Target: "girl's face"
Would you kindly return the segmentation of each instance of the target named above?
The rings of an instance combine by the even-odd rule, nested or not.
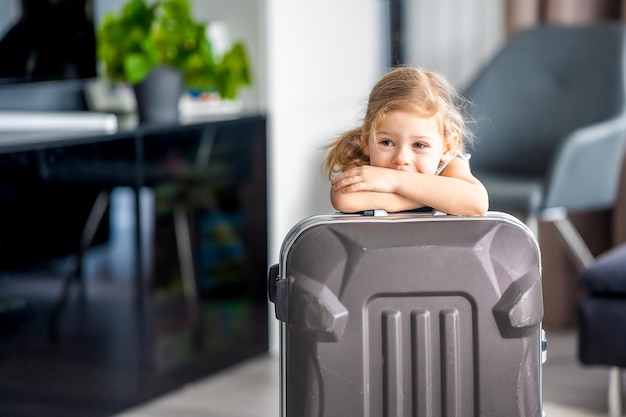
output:
[[[446,154],[450,152],[450,146],[444,142],[444,139],[440,132],[437,117],[423,118],[412,112],[401,110],[395,110],[388,113],[378,124],[374,135],[370,137],[365,146],[365,153],[369,156],[371,165],[381,167],[430,174],[435,174],[439,164]]]

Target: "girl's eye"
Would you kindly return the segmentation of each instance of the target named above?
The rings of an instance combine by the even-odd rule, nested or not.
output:
[[[426,148],[426,145],[423,143],[414,143],[413,146],[420,149],[425,148]]]
[[[381,139],[379,143],[384,146],[393,146],[393,142],[391,140],[387,139]]]

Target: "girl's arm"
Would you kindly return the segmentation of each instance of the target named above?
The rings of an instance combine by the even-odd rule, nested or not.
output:
[[[331,193],[331,202],[338,211],[351,212],[379,208],[392,212],[412,209],[423,206],[429,206],[449,214],[462,215],[482,215],[488,210],[488,194],[482,183],[471,174],[468,162],[460,158],[454,158],[439,176],[368,166],[362,166],[348,170],[334,178]]]
[[[396,194],[391,193],[367,191],[349,192],[336,191],[331,188],[331,202],[334,208],[345,213],[352,213],[366,210],[383,209],[389,212],[395,212],[415,209],[424,206],[411,200],[406,199]]]

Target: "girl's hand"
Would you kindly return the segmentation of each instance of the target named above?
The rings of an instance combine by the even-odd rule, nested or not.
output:
[[[338,175],[332,179],[332,190],[339,192],[348,193],[362,191],[368,191],[392,193],[395,192],[397,181],[397,175],[399,172],[392,169],[365,165],[357,167],[352,168]]]

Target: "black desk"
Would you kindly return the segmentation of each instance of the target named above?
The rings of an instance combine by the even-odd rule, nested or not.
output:
[[[134,127],[124,127],[119,132],[108,134],[94,132],[48,133],[34,132],[0,133],[0,194],[12,194],[30,191],[56,190],[54,186],[75,185],[86,186],[86,190],[104,187],[129,186],[138,191],[145,186],[153,187],[159,183],[183,176],[205,173],[204,181],[211,183],[224,178],[220,173],[208,172],[215,164],[209,164],[215,140],[227,141],[217,135],[230,135],[229,142],[231,149],[225,149],[228,161],[216,161],[225,169],[232,169],[238,158],[236,152],[250,159],[265,149],[259,149],[259,141],[265,142],[265,120],[263,116],[253,115],[227,119],[219,118],[182,124],[153,124]],[[197,153],[193,161],[187,156],[184,160],[172,161],[172,156],[184,151]],[[140,204],[137,192],[136,209],[137,224],[140,224]],[[139,258],[137,278],[143,278],[142,263]],[[238,182],[230,186],[242,186],[242,176],[232,177]],[[141,244],[142,235],[138,227],[136,243]],[[258,194],[259,203],[266,205],[265,197]],[[252,145],[256,148],[239,150],[235,148]],[[244,164],[234,171],[250,169]],[[3,264],[0,243],[0,269]],[[36,207],[37,212],[43,212],[46,208]],[[77,190],[86,192],[85,186]],[[180,164],[177,168],[171,164]],[[60,254],[53,251],[51,255]]]
[[[107,416],[240,360],[267,350],[267,307],[266,298],[267,238],[266,119],[261,115],[245,115],[237,118],[207,120],[184,124],[155,124],[122,129],[112,134],[94,133],[48,134],[25,133],[0,135],[0,301],[12,294],[37,307],[27,320],[0,317],[0,365],[6,378],[0,375],[0,407],[17,411],[25,397],[34,408],[39,402],[71,405],[64,415]],[[71,254],[95,197],[118,186],[134,189],[136,226],[143,225],[140,190],[149,189],[154,197],[154,231],[149,246],[154,248],[149,268],[144,270],[143,250],[146,231],[135,227],[134,307],[129,310],[129,287],[109,285],[110,294],[99,299],[96,280],[86,282],[87,290],[79,302],[72,298],[63,314],[57,341],[46,341],[45,322],[31,317],[48,313],[60,291],[60,282],[49,278],[38,287],[20,272],[45,259]],[[109,384],[57,380],[58,392],[51,397],[43,383],[67,351],[75,352],[77,360],[89,363],[83,370],[85,382],[106,370],[118,372]],[[35,358],[47,358],[36,371],[29,367],[31,385],[27,388],[10,380],[12,366]],[[107,245],[106,229],[95,244]],[[187,346],[168,355],[171,344]],[[128,310],[135,312],[120,320],[116,315]],[[91,397],[92,409],[81,403]],[[180,242],[189,243],[186,253]],[[18,367],[13,372],[28,372]],[[32,407],[29,416],[38,414]]]

